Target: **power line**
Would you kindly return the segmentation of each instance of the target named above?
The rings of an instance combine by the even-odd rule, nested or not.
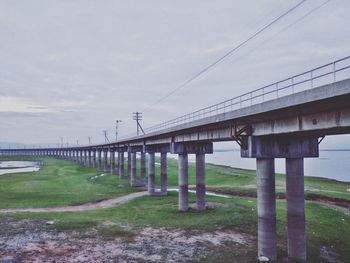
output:
[[[248,42],[273,25],[303,4],[308,0],[303,0],[282,14],[266,25],[252,35],[242,42],[227,52],[222,56],[201,70],[196,74],[178,86],[166,95],[162,97],[153,103],[153,105],[157,104],[162,101],[174,94],[177,91],[183,88],[213,67],[215,66],[229,56]]]

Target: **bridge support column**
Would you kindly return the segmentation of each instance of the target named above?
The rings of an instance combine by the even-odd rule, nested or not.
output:
[[[96,158],[96,151],[94,148],[92,151],[92,167],[95,168],[97,167]]]
[[[104,173],[108,173],[109,172],[108,165],[108,149],[103,149],[103,171]]]
[[[210,142],[188,142],[184,143],[171,143],[171,152],[179,155],[179,207],[179,211],[188,211],[188,154],[196,154],[196,160],[199,164],[196,164],[196,172],[197,184],[196,188],[197,204],[198,211],[202,211],[205,210],[205,153],[213,153],[213,144]]]
[[[149,172],[148,183],[149,195],[154,196],[160,196],[167,195],[167,153],[170,152],[170,144],[168,143],[169,144],[164,144],[146,145],[145,147],[145,151],[149,153],[150,160],[149,165]],[[156,189],[155,182],[155,153],[160,153],[160,189]]]
[[[83,165],[84,163],[84,151],[82,150],[80,150],[80,164]]]
[[[123,179],[124,177],[124,150],[120,150],[119,148],[118,153],[118,172],[119,178]]]
[[[183,212],[188,210],[188,154],[186,153],[183,153],[179,154],[178,158],[179,180],[179,208],[178,206],[179,211],[183,211]]]
[[[306,238],[305,223],[303,157],[318,157],[319,151],[317,137],[269,136],[260,137],[250,136],[246,138],[246,148],[241,150],[241,157],[257,158],[258,223],[258,255],[267,257],[271,260],[277,260],[276,227],[275,188],[274,167],[273,158],[286,158],[287,209],[288,233],[288,256],[293,259],[306,260]]]
[[[205,154],[199,153],[201,154],[196,154],[196,200],[197,210],[199,211],[203,211],[206,209],[205,192],[206,194],[205,175]]]
[[[140,158],[141,172],[140,178],[141,184],[146,185],[146,153],[143,151],[142,150]]]
[[[287,210],[288,239],[288,257],[292,259],[306,260],[306,230],[305,217],[304,176],[304,169],[303,158],[286,158],[286,188]]]
[[[144,148],[141,144],[141,146],[129,146],[128,149],[128,153],[129,153],[131,158],[130,162],[131,168],[130,179],[130,183],[131,187],[144,187],[145,185],[143,181],[142,180],[142,174],[141,176],[140,175],[140,180],[138,180],[137,175],[137,157],[136,155],[139,151],[141,154],[144,153]],[[141,170],[141,174],[143,173],[142,172]]]
[[[167,152],[161,152],[160,165],[160,186],[161,194],[163,195],[167,195]]]
[[[102,155],[101,151],[103,151],[101,149],[97,149],[98,157],[98,162],[97,163],[98,167],[97,167],[100,171],[102,168],[102,156],[100,155]]]
[[[275,261],[277,258],[277,243],[276,220],[276,212],[275,189],[275,179],[274,158],[257,158],[257,202],[258,224],[258,255],[266,257],[271,260]]]
[[[127,178],[130,178],[131,174],[131,153],[128,152],[127,159]]]
[[[88,160],[88,167],[91,168],[92,166],[92,165],[91,150],[89,150],[91,149],[87,150]]]
[[[149,195],[154,195],[155,191],[155,153],[153,152],[149,152],[149,161],[148,178],[148,191]]]
[[[137,186],[136,175],[137,168],[136,167],[136,152],[132,152],[131,154],[130,152],[131,161],[130,159],[131,166],[130,179],[130,183],[131,187],[135,187]]]
[[[114,175],[115,173],[115,151],[116,150],[112,149],[110,151],[110,171],[111,175]]]
[[[84,166],[88,167],[89,166],[88,161],[88,157],[89,159],[88,154],[88,150],[84,150],[83,153],[84,151]]]

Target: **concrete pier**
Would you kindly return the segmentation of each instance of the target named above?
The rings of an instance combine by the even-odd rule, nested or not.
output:
[[[167,195],[167,153],[165,152],[161,152],[160,165],[160,182],[161,194],[163,195]]]
[[[84,150],[83,153],[84,151],[84,163],[83,164],[84,166],[88,166],[88,150]]]
[[[197,210],[199,211],[203,211],[206,209],[205,194],[206,190],[205,179],[205,154],[199,153],[201,154],[196,154],[196,200]]]
[[[178,158],[179,166],[178,165],[179,172],[178,170],[179,176],[179,211],[187,211],[188,209],[188,154],[186,153],[181,153],[183,154],[179,154]]]
[[[84,163],[84,151],[82,150],[78,151],[80,152],[80,164],[83,165]]]
[[[304,190],[304,167],[303,158],[286,158],[286,193],[287,205],[288,245],[288,257],[291,259],[296,259],[305,261],[307,256],[306,249],[306,243],[305,210],[304,201],[305,203]]]
[[[130,152],[130,159],[131,157],[130,162],[131,167],[130,178],[130,183],[131,187],[136,187],[137,185],[136,175],[137,169],[136,164],[137,166],[136,157],[136,152],[132,152],[131,154]]]
[[[150,152],[149,155],[149,161],[148,178],[148,191],[149,195],[153,195],[155,191],[155,154],[154,152]]]
[[[90,167],[91,169],[92,165],[91,150],[87,150],[88,156],[88,167]]]
[[[258,223],[258,257],[262,256],[266,257],[270,260],[275,261],[277,258],[277,243],[276,220],[276,212],[275,189],[275,177],[274,158],[257,158],[257,201]]]
[[[118,172],[119,178],[124,178],[124,151],[119,151],[118,154]]]
[[[143,150],[141,153],[140,162],[141,169],[140,180],[142,185],[145,186],[146,184],[146,154]]]
[[[127,178],[130,178],[131,174],[131,154],[132,153],[128,152],[127,161]]]
[[[96,156],[96,151],[94,148],[92,151],[92,167],[95,168],[97,167]]]
[[[108,164],[108,151],[109,150],[105,149],[103,151],[103,169],[104,173],[109,173]]]
[[[115,151],[116,150],[112,149],[110,151],[110,174],[113,175],[115,174]]]
[[[98,167],[97,167],[100,171],[102,168],[102,155],[101,151],[103,151],[101,149],[97,149],[98,157],[98,162],[97,163]]]

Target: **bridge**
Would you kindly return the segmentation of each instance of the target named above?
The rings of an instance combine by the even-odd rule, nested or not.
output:
[[[149,195],[167,195],[167,153],[178,154],[178,178],[179,190],[178,210],[184,212],[188,210],[188,154],[196,154],[196,202],[198,211],[205,211],[205,154],[213,154],[213,142],[232,141],[239,143],[242,158],[256,158],[257,169],[258,256],[263,256],[273,260],[277,260],[276,199],[274,158],[285,158],[286,164],[287,235],[288,241],[288,257],[303,260],[307,259],[304,194],[304,158],[319,157],[319,144],[326,135],[350,134],[350,56],[333,62],[217,104],[146,129],[146,135],[128,137],[112,143],[70,147],[18,149],[0,149],[0,155],[25,155],[50,156],[72,160],[85,166],[97,168],[113,175],[117,173],[120,178],[129,178],[131,187],[147,186]],[[160,153],[160,188],[155,187],[155,153]],[[141,165],[140,174],[136,174],[137,154],[139,152]],[[124,168],[124,156],[127,152],[127,169]],[[146,171],[146,153],[148,157],[148,168]],[[115,170],[117,154],[118,171]]]

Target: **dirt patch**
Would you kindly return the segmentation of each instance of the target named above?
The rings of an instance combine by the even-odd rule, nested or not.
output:
[[[32,208],[4,209],[0,209],[0,212],[4,213],[19,212],[64,212],[81,211],[85,211],[103,208],[109,208],[119,204],[122,204],[133,199],[147,195],[148,193],[147,191],[144,191],[140,192],[133,193],[126,195],[113,199],[104,200],[95,202],[91,202],[78,205],[60,207],[52,208]]]
[[[114,262],[122,263],[125,262],[187,262],[205,257],[211,253],[212,249],[228,242],[235,244],[246,246],[250,246],[252,242],[252,238],[245,234],[232,230],[217,230],[213,232],[193,232],[189,233],[183,230],[175,230],[157,229],[148,227],[143,229],[137,233],[132,241],[126,241],[121,238],[116,238],[112,240],[104,240],[92,232],[85,234],[74,232],[59,232],[51,227],[46,225],[44,220],[22,220],[8,219],[0,218],[1,226],[7,226],[5,230],[0,233],[0,261],[6,259],[15,259],[21,262]]]

